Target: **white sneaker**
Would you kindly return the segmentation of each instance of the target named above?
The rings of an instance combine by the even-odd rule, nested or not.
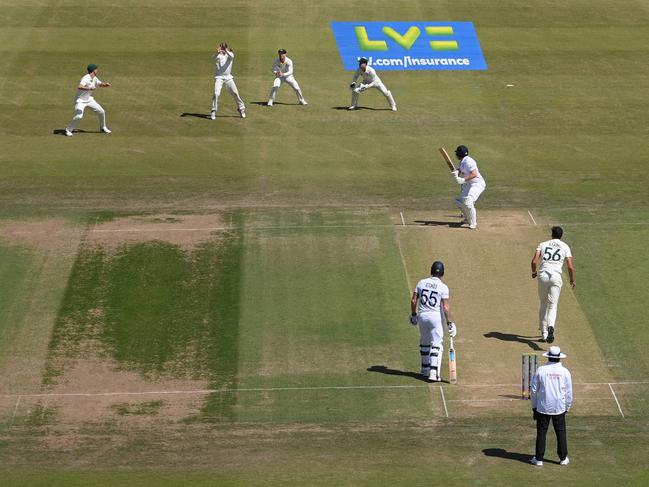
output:
[[[356,108],[356,106],[352,106],[354,105],[350,106],[349,105],[348,110],[355,110]]]
[[[211,111],[211,112],[210,116],[211,120],[215,120],[216,118],[216,113],[215,111]]]
[[[474,230],[478,229],[477,228],[477,225],[469,225],[469,229]]]
[[[304,106],[308,105],[308,102],[305,100],[301,100],[299,103]]]
[[[73,136],[73,132],[69,131],[71,130],[65,129],[65,136],[69,137]]]
[[[246,118],[246,115],[245,110],[241,109],[239,110],[238,110],[240,114],[241,118]]]
[[[267,102],[267,106],[270,107],[274,106],[273,105],[273,101],[271,100],[270,100]]]
[[[428,378],[430,382],[438,382],[441,380],[435,372],[431,371],[431,372]]]
[[[535,466],[543,466],[543,462],[541,460],[537,460],[535,456],[530,459],[530,463]]]
[[[396,106],[392,106],[391,109],[393,111],[397,111],[397,107]]]
[[[560,465],[565,466],[567,466],[570,462],[568,457],[564,458],[566,459],[560,461]]]
[[[106,134],[110,134],[113,132],[106,127],[102,127],[101,130],[101,132]]]

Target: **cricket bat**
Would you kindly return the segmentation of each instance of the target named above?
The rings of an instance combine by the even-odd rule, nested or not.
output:
[[[450,170],[451,171],[455,171],[456,169],[448,153],[444,147],[443,147],[438,148],[438,149],[448,166]]]
[[[450,338],[449,353],[449,378],[450,384],[457,384],[457,379],[456,358],[456,354],[455,352],[453,338]]]

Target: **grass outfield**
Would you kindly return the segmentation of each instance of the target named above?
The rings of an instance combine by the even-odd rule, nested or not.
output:
[[[372,4],[234,1],[224,7],[202,1],[94,2],[0,0],[0,313],[0,473],[3,485],[414,485],[442,482],[457,485],[506,485],[557,480],[566,485],[647,485],[648,474],[649,324],[645,311],[649,229],[646,146],[648,69],[645,62],[649,6],[639,1],[508,2],[376,2]],[[489,67],[485,72],[387,72],[381,76],[395,97],[400,111],[338,109],[349,104],[349,73],[343,71],[329,24],[331,20],[473,20]],[[564,469],[553,463],[554,439],[549,436],[546,467],[537,470],[525,463],[533,448],[534,432],[528,403],[520,400],[520,353],[545,349],[536,341],[537,297],[528,269],[533,250],[554,223],[563,225],[577,265],[577,289],[563,289],[557,333],[575,382],[576,404],[568,419],[571,466]],[[418,333],[406,323],[410,290],[437,257],[445,262],[459,334],[457,340],[459,384],[430,385],[418,379]],[[451,200],[455,192],[436,147],[470,146],[489,185],[479,204],[479,231],[459,229]],[[98,94],[114,134],[101,136],[89,111],[72,139],[56,134],[70,120],[74,87],[88,62],[96,62],[113,87]],[[221,96],[218,120],[206,120],[211,94],[211,49],[223,39],[237,50],[234,73],[249,116],[240,120],[228,95]],[[278,46],[288,50],[310,106],[299,107],[285,86],[272,110],[262,106],[270,89],[270,64]],[[359,103],[367,108],[385,108],[382,96],[366,92]]]

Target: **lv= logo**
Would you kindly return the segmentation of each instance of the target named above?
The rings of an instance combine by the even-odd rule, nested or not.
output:
[[[416,26],[410,26],[405,33],[401,34],[391,27],[385,26],[381,29],[384,35],[392,40],[397,44],[409,51],[421,36],[421,29]],[[354,28],[359,47],[364,51],[388,51],[388,46],[386,40],[370,39],[365,26],[355,26]],[[430,40],[428,44],[433,51],[452,51],[460,49],[456,40]],[[425,31],[426,35],[433,37],[454,35],[454,31],[452,26],[426,26]]]

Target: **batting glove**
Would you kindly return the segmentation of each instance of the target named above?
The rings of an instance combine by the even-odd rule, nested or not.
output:
[[[458,170],[455,170],[451,171],[451,175],[454,179],[455,178],[459,177],[459,172]]]
[[[418,324],[417,315],[416,313],[410,315],[409,320],[411,325],[415,326]]]
[[[448,328],[448,332],[450,337],[453,338],[457,335],[457,330],[456,326],[454,322],[448,322],[447,324]]]
[[[465,179],[461,177],[456,177],[455,179],[457,183],[461,185],[465,183]]]
[[[356,83],[354,82],[350,84],[350,88],[353,89],[356,87]]]

